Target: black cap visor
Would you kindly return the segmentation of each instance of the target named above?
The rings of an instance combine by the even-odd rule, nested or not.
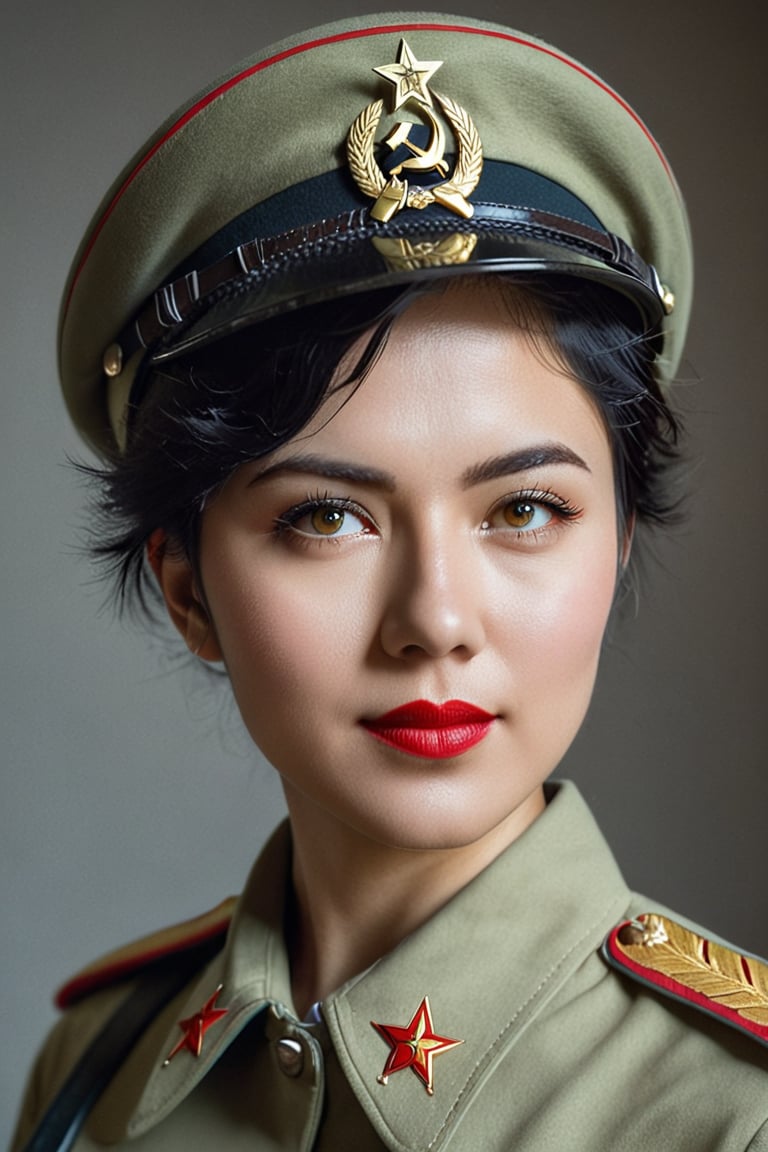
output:
[[[603,283],[633,300],[641,315],[643,328],[650,335],[657,331],[664,316],[663,291],[654,270],[618,237],[567,219],[534,210],[477,204],[470,220],[440,217],[425,225],[423,217],[380,226],[362,212],[354,212],[266,240],[247,242],[201,273],[189,273],[159,291],[120,341],[149,349],[146,365],[163,363],[280,313],[375,289],[455,275],[560,273]]]

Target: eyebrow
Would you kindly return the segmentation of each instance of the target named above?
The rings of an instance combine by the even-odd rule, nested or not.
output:
[[[572,465],[590,472],[588,465],[579,455],[562,443],[548,442],[530,446],[495,457],[469,468],[463,473],[462,481],[465,488],[508,475],[548,465]]]
[[[571,449],[562,443],[548,442],[512,451],[492,458],[466,469],[462,475],[462,485],[466,488],[494,479],[548,465],[571,465],[590,471],[585,461]],[[272,464],[251,479],[249,486],[255,485],[272,476],[284,473],[296,473],[314,475],[377,487],[392,492],[396,490],[396,479],[392,473],[379,469],[331,459],[318,454],[298,454]]]
[[[299,454],[277,462],[260,472],[249,482],[249,486],[257,484],[268,477],[287,472],[317,475],[331,479],[338,479],[382,488],[388,491],[394,491],[396,487],[395,477],[390,473],[382,470],[341,461],[333,460],[317,454]]]

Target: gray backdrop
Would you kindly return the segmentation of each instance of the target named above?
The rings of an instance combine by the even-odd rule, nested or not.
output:
[[[58,298],[74,248],[104,190],[127,158],[174,107],[237,58],[300,27],[379,6],[328,0],[261,5],[251,0],[29,0],[2,15],[2,269],[2,449],[5,769],[0,874],[3,916],[0,1130],[10,1126],[25,1070],[53,1015],[50,990],[78,966],[135,935],[204,910],[237,887],[282,805],[271,772],[248,747],[224,701],[196,675],[177,669],[163,644],[113,620],[82,551],[83,487],[65,461],[83,453],[65,418],[55,381],[54,334]],[[609,0],[478,0],[472,12],[535,32],[584,60],[636,104],[668,153],[688,196],[697,248],[699,288],[680,397],[688,422],[692,495],[684,528],[659,548],[658,562],[643,583],[637,615],[618,627],[608,647],[593,712],[566,766],[592,802],[632,883],[754,951],[768,952],[765,891],[768,784],[763,752],[768,704],[765,699],[766,363],[764,65],[766,6],[747,0],[715,5],[679,1],[653,6]]]

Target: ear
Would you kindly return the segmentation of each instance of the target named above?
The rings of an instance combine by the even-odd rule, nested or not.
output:
[[[214,627],[199,591],[194,573],[188,559],[170,548],[164,530],[155,530],[146,546],[147,559],[155,575],[171,619],[183,638],[191,653],[208,661],[221,661],[223,657]]]

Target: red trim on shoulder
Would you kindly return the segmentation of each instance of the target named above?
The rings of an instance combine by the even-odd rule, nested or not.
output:
[[[710,1016],[719,1019],[742,1032],[748,1033],[763,1045],[768,1046],[768,1024],[762,1024],[748,1019],[738,1011],[652,966],[653,947],[647,947],[649,963],[643,964],[628,954],[620,939],[622,931],[647,920],[648,916],[643,914],[634,921],[626,921],[618,925],[609,933],[602,947],[603,956],[612,967],[626,973],[640,983],[657,989],[663,994],[675,1000],[687,1003]],[[764,963],[754,958],[738,955],[748,981],[750,976],[750,962],[765,967]],[[709,942],[700,936],[706,947]]]
[[[63,310],[65,318],[76,285],[100,233],[130,185],[161,147],[210,104],[229,90],[253,75],[284,60],[312,49],[336,43],[375,35],[416,31],[436,31],[480,35],[515,43],[552,57],[587,78],[615,101],[635,122],[651,144],[675,189],[677,185],[669,164],[660,146],[637,113],[608,85],[588,69],[554,49],[510,33],[461,25],[430,23],[406,23],[359,29],[309,41],[274,55],[236,74],[205,95],[182,114],[142,157],[123,182],[94,228],[76,269],[72,277]]]
[[[231,896],[208,912],[192,919],[151,934],[111,952],[80,971],[63,985],[55,995],[55,1005],[61,1009],[69,1007],[92,993],[129,977],[161,958],[190,949],[227,932],[237,899]]]

